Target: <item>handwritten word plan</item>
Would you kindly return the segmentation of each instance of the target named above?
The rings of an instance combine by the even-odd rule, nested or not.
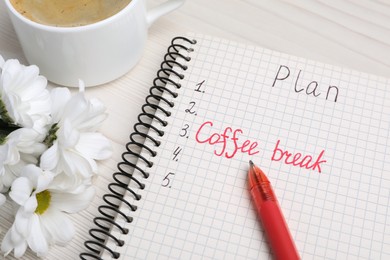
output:
[[[140,162],[136,165],[150,175],[145,181],[145,188],[139,191],[142,199],[134,201],[138,210],[127,213],[133,217],[132,224],[122,223],[129,231],[128,235],[114,234],[126,242],[124,247],[112,245],[122,256],[134,259],[273,259],[266,238],[250,199],[247,184],[248,160],[256,162],[267,174],[272,183],[302,259],[390,259],[390,81],[384,78],[288,55],[259,47],[246,45],[213,37],[195,34],[188,37],[197,41],[194,45],[184,40],[179,44],[189,47],[190,51],[182,50],[175,61],[187,67],[174,65],[167,86],[175,95],[164,93],[162,97],[168,101],[159,103],[170,115],[158,109],[155,115],[167,123],[163,126],[152,118],[152,123],[163,135],[149,133],[161,144],[155,149],[156,157],[147,152],[141,154],[153,163],[152,167]],[[144,146],[153,146],[152,141],[147,138]],[[180,83],[180,89],[171,83]],[[125,198],[133,200],[129,193]]]

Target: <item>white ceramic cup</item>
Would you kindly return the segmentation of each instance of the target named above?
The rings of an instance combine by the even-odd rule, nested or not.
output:
[[[159,17],[179,7],[186,0],[170,0],[148,11],[147,12],[145,0],[133,0],[123,9],[118,13],[106,19],[93,24],[76,27],[58,27],[39,24],[28,19],[15,10],[9,0],[5,0],[8,12],[27,61],[38,66],[42,75],[52,82],[60,85],[77,87],[79,79],[83,80],[86,86],[94,86],[106,83],[118,78],[128,72],[141,58],[147,37],[148,27]]]

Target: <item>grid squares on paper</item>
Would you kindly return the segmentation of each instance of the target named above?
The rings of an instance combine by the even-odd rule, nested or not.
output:
[[[388,82],[368,75],[255,47],[199,35],[195,35],[198,41],[180,90],[164,136],[152,169],[150,180],[131,229],[129,245],[123,253],[136,259],[158,258],[163,259],[224,259],[229,258],[246,259],[271,258],[267,243],[252,206],[246,186],[247,161],[253,158],[268,173],[302,257],[307,258],[357,258],[363,259],[389,256],[389,192],[390,178],[383,173],[389,172],[389,146],[390,106],[384,97],[389,98]],[[200,126],[207,121],[213,122],[198,135],[204,139],[215,133],[221,134],[227,127],[231,127],[230,138],[236,128],[241,130],[237,143],[246,140],[258,143],[258,153],[253,156],[238,151],[232,159],[215,155],[223,149],[222,144],[197,143],[195,136]],[[283,163],[282,159],[274,159],[277,141],[281,150],[312,156],[314,161],[322,150],[327,162],[322,165],[321,171],[297,167]],[[337,102],[326,98],[328,86],[338,86]],[[275,81],[281,65],[289,69],[290,77]],[[306,92],[309,85],[309,93],[318,82],[319,97]],[[161,184],[169,172],[170,187],[165,187]],[[231,143],[227,143],[225,152],[231,153],[236,147]],[[194,91],[197,85],[204,81],[201,92]],[[184,126],[188,126],[184,132],[190,134],[182,136]]]

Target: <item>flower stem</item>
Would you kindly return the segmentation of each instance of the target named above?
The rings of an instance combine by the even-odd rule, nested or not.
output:
[[[13,120],[12,119],[9,115],[5,105],[1,98],[0,99],[0,119],[4,122],[8,124],[13,124]]]
[[[0,145],[3,145],[6,141],[8,135],[12,132],[20,128],[22,128],[16,125],[10,124],[9,124],[1,119],[0,120]]]
[[[53,145],[53,143],[57,138],[57,137],[56,133],[59,128],[57,123],[56,123],[52,125],[48,133],[48,134],[45,139],[44,142],[49,148]]]

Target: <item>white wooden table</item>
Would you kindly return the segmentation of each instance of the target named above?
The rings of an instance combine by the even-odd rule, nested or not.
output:
[[[108,84],[87,89],[87,95],[100,98],[105,104],[109,115],[101,130],[113,142],[114,154],[112,158],[99,163],[100,177],[96,179],[97,196],[88,209],[71,217],[77,230],[76,236],[67,247],[53,247],[46,259],[77,259],[79,253],[84,250],[83,241],[89,238],[88,231],[93,225],[92,220],[97,214],[97,208],[101,201],[100,197],[105,191],[122,153],[138,114],[172,37],[184,34],[189,31],[204,33],[252,44],[324,62],[343,66],[387,77],[390,76],[390,4],[385,0],[299,0],[295,1],[269,0],[188,0],[183,7],[157,21],[150,29],[148,42],[142,59],[137,66],[121,78]],[[5,9],[4,1],[0,1],[0,53],[5,59],[16,58],[26,63],[20,46]],[[11,215],[2,209],[0,213],[0,224],[3,231],[0,235],[0,240],[13,221]],[[28,250],[23,259],[36,259],[36,256]],[[147,2],[149,7],[159,4],[163,0],[151,0]]]

